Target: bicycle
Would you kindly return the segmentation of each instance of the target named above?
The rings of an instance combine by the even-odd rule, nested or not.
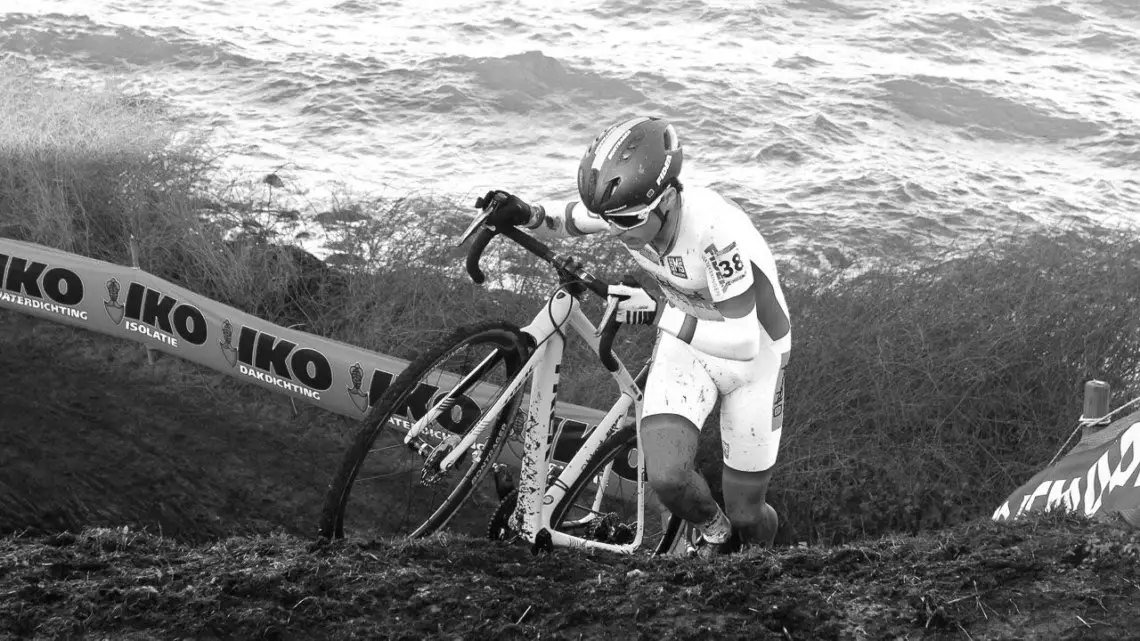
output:
[[[615,304],[608,297],[608,285],[580,268],[565,266],[544,243],[517,228],[497,229],[484,223],[492,204],[463,232],[458,245],[475,236],[466,256],[466,271],[477,285],[486,281],[478,262],[490,241],[497,235],[506,236],[556,269],[560,282],[530,323],[522,328],[507,322],[486,322],[457,329],[411,362],[379,397],[363,420],[327,491],[321,513],[319,533],[325,540],[345,536],[346,512],[353,512],[352,521],[379,518],[380,528],[357,528],[375,534],[399,534],[418,539],[446,527],[471,533],[481,525],[489,539],[525,539],[536,552],[562,546],[630,553],[646,548],[656,554],[677,553],[684,522],[655,501],[656,518],[646,518],[648,484],[637,430],[648,364],[634,377],[611,351],[617,328]],[[551,456],[561,439],[563,424],[551,429],[565,339],[565,327],[579,335],[601,361],[618,386],[621,395],[564,465],[555,465]],[[497,462],[512,431],[521,430],[522,446],[517,488],[504,487]],[[412,459],[408,471],[394,471],[389,463],[378,477],[361,476],[361,468],[370,456],[382,458],[397,451]],[[581,310],[581,298],[589,291],[609,302],[598,327]],[[402,488],[403,495],[360,488],[363,480],[382,481],[384,486]],[[482,482],[494,465],[495,493]],[[526,411],[520,415],[526,381],[531,383]],[[495,503],[490,522],[472,515],[485,513]],[[446,480],[455,484],[437,494],[436,489]],[[379,448],[375,442],[386,434],[390,443]]]

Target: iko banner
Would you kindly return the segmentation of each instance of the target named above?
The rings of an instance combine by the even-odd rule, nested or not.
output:
[[[34,244],[0,238],[0,306],[136,342],[345,416],[359,419],[406,365],[405,361],[297,330],[285,328],[201,296],[138,269],[98,261]],[[559,402],[555,412],[556,425],[561,421],[564,447],[568,447],[603,418],[602,411]],[[486,385],[477,388],[460,403],[483,404],[491,397]],[[517,459],[509,447],[504,448],[504,458]]]

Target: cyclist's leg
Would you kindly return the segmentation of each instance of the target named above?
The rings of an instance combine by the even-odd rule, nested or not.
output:
[[[773,467],[763,471],[745,471],[737,470],[725,463],[722,474],[722,489],[727,515],[734,528],[739,535],[741,545],[772,545],[778,528],[778,516],[774,508],[765,501]]]
[[[694,424],[684,417],[673,414],[656,414],[642,418],[641,441],[645,454],[647,476],[652,489],[664,506],[681,518],[695,524],[703,523],[716,515],[717,507],[707,483],[695,466],[699,432]]]
[[[751,378],[724,396],[721,414],[721,432],[724,460],[722,486],[726,512],[734,527],[741,535],[742,543],[769,545],[773,543],[778,525],[777,513],[766,501],[768,488],[777,456],[782,430],[783,402],[783,374],[788,355],[762,349],[761,354],[750,364]]]
[[[699,433],[698,426],[703,424],[717,399],[715,386],[705,370],[694,358],[688,346],[668,333],[660,332],[647,381],[640,430],[641,445],[644,451],[647,474],[651,487],[665,507],[684,520],[699,526],[717,517],[720,510],[705,480],[695,467]]]

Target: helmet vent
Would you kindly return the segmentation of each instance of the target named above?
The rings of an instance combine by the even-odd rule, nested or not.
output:
[[[666,152],[670,152],[677,151],[680,147],[680,142],[672,123],[666,126],[664,133],[664,147]]]
[[[596,169],[590,169],[587,180],[586,193],[590,195],[590,200],[596,203],[597,199],[597,184],[599,175],[599,171]]]
[[[621,181],[621,177],[616,177],[606,183],[605,189],[600,200],[603,203],[609,200]]]

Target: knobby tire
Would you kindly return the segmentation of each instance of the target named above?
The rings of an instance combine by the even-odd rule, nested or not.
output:
[[[406,412],[408,402],[422,381],[437,371],[437,365],[467,346],[485,344],[497,347],[502,352],[506,381],[512,380],[530,356],[530,341],[516,326],[505,322],[487,322],[456,329],[432,348],[422,353],[407,366],[372,405],[360,424],[326,492],[318,526],[318,534],[324,539],[343,538],[345,534],[345,513],[359,471],[379,435],[392,418]],[[520,389],[497,419],[489,428],[483,455],[474,462],[456,487],[428,517],[407,535],[410,539],[426,536],[445,526],[454,514],[470,497],[489,468],[498,458],[517,414],[525,389]],[[404,432],[395,427],[387,427],[402,439]]]

